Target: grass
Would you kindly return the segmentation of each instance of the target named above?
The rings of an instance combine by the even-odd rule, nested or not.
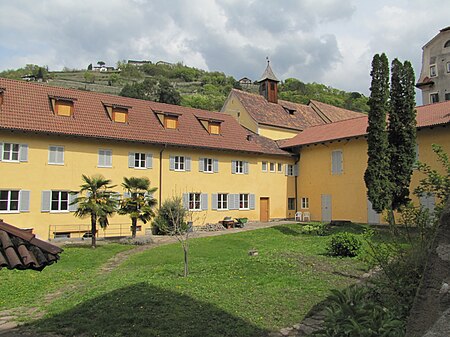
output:
[[[79,335],[94,336],[248,336],[261,336],[268,332],[298,323],[315,305],[325,299],[331,289],[344,288],[355,282],[355,278],[364,271],[366,265],[357,259],[343,258],[332,258],[325,255],[328,238],[300,234],[300,226],[293,224],[235,234],[190,240],[190,274],[188,278],[181,277],[183,269],[182,250],[177,244],[158,247],[133,256],[110,273],[99,273],[98,268],[109,257],[126,247],[115,245],[102,246],[95,250],[79,248],[66,248],[58,265],[47,268],[42,274],[35,273],[30,283],[29,273],[2,271],[2,286],[0,292],[3,308],[19,306],[38,306],[48,313],[40,320],[30,323],[29,328],[34,331],[55,332],[68,336]],[[46,291],[51,293],[61,289],[65,290],[51,302],[37,304]],[[259,256],[249,256],[248,251],[254,248],[258,250]],[[19,293],[18,288],[26,290],[26,294]]]

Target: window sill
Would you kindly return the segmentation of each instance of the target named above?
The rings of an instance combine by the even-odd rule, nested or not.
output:
[[[183,169],[174,169],[174,171],[179,172],[184,172],[187,170]]]
[[[10,211],[6,210],[0,210],[0,214],[19,214],[20,212],[19,210],[15,211],[17,210]]]
[[[58,211],[56,210],[52,210],[50,211],[49,212],[49,213],[54,214],[66,213],[70,213],[70,211],[68,210],[62,210]]]
[[[99,165],[96,167],[101,168],[112,168],[112,166],[101,166]]]
[[[239,210],[250,210],[250,208],[239,208]]]
[[[11,163],[20,163],[20,161],[18,160],[1,160],[0,162]]]
[[[49,165],[64,166],[64,163],[56,163],[48,162],[48,166]]]

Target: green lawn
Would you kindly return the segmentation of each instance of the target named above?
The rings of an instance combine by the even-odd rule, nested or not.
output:
[[[299,225],[286,225],[265,229],[207,238],[192,239],[190,249],[190,274],[188,278],[181,277],[183,269],[182,249],[176,244],[158,247],[133,256],[110,273],[99,273],[98,268],[107,258],[128,247],[111,244],[93,250],[85,248],[66,248],[59,263],[46,269],[41,273],[1,271],[0,305],[3,309],[18,306],[26,307],[33,306],[44,310],[48,313],[40,320],[30,323],[30,329],[45,332],[57,332],[64,335],[108,336],[261,336],[268,332],[298,323],[313,306],[323,300],[332,288],[343,288],[355,282],[355,277],[364,272],[365,265],[357,259],[326,257],[326,244],[331,238],[305,235],[301,234]],[[46,292],[52,293],[59,290],[60,294],[51,300],[42,301]],[[254,248],[259,251],[259,256],[249,256],[247,251]]]

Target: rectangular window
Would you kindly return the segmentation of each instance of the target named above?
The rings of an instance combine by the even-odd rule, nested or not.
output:
[[[189,193],[189,210],[201,210],[201,194],[199,193]]]
[[[430,68],[430,77],[436,77],[437,75],[437,70],[436,65],[431,65]]]
[[[450,93],[445,93],[445,99],[446,101],[450,100]]]
[[[283,168],[283,164],[282,163],[278,163],[277,166],[277,170],[278,172],[282,172]]]
[[[288,210],[295,210],[295,198],[288,198]]]
[[[98,154],[98,167],[112,167],[112,150],[106,149],[99,149]]]
[[[204,172],[212,173],[213,171],[213,159],[211,158],[203,158],[204,170]]]
[[[288,164],[286,166],[286,173],[287,171],[286,175],[290,176],[294,176],[294,165]]]
[[[19,160],[19,156],[20,146],[19,144],[9,143],[3,143],[3,147],[2,160],[5,161],[18,162]]]
[[[302,197],[301,202],[301,208],[304,209],[308,209],[309,207],[309,198],[305,197]]]
[[[68,117],[72,116],[73,110],[73,105],[74,105],[72,101],[56,100],[55,103],[55,110],[56,114],[60,116],[64,116]]]
[[[167,115],[165,116],[164,117],[164,124],[165,128],[170,129],[177,129],[178,125],[178,116],[171,116]]]
[[[56,212],[65,211],[69,211],[69,193],[66,191],[52,191],[51,194],[51,206],[50,210]]]
[[[50,146],[49,149],[49,156],[48,163],[50,164],[59,165],[63,165],[64,163],[64,147],[62,146]]]
[[[220,123],[218,122],[209,122],[208,125],[208,130],[210,134],[220,134]]]
[[[439,97],[438,93],[433,93],[431,94],[430,95],[430,103],[438,103],[439,101]]]
[[[134,167],[137,168],[146,168],[146,154],[144,153],[135,153],[134,156]]]
[[[267,172],[267,167],[268,163],[265,161],[263,161],[262,164],[262,170],[263,172]]]
[[[220,193],[218,195],[218,202],[217,209],[220,210],[227,210],[228,208],[228,194]]]
[[[269,166],[270,170],[270,172],[275,172],[275,163],[273,163],[271,162]]]
[[[447,73],[450,73],[450,62],[447,62],[446,65],[446,69]]]
[[[249,194],[240,194],[239,197],[239,209],[242,210],[249,209]]]
[[[0,193],[0,212],[18,212],[19,210],[19,191],[17,190],[1,190]]]
[[[242,161],[236,161],[235,164],[235,172],[238,174],[243,174],[244,172],[244,162]]]
[[[174,169],[177,171],[184,171],[185,169],[185,157],[183,156],[175,156],[174,159]]]
[[[128,109],[124,108],[113,107],[112,112],[112,118],[114,122],[121,123],[127,123],[128,119]]]
[[[343,157],[342,150],[335,150],[337,151],[332,151],[332,174],[335,175],[339,175],[343,173]]]

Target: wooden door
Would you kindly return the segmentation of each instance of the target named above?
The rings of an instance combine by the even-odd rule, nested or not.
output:
[[[269,198],[267,197],[261,197],[260,200],[260,221],[263,222],[268,222],[270,219],[270,207]]]
[[[320,221],[325,222],[331,222],[332,216],[332,202],[331,195],[326,195],[324,194],[321,196],[322,220]]]

